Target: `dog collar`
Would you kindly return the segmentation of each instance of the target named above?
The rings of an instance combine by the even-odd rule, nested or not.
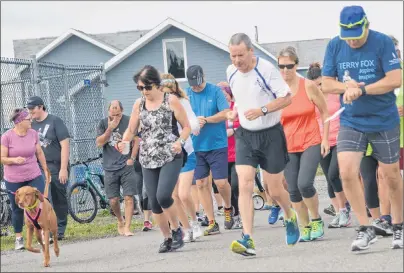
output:
[[[26,210],[30,210],[34,209],[38,206],[40,201],[39,200],[38,198],[35,203],[31,206],[25,207]]]

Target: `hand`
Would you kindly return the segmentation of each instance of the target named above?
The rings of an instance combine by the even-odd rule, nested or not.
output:
[[[366,83],[362,82],[359,83],[354,80],[350,80],[345,82],[346,89],[351,88],[357,88],[361,86],[364,86],[365,84]]]
[[[108,118],[108,128],[112,130],[114,130],[119,124],[120,120],[119,118],[115,116],[112,121]]]
[[[51,182],[51,175],[49,171],[45,171],[45,183],[48,184]]]
[[[401,117],[403,117],[404,107],[404,106],[397,106],[399,115]]]
[[[233,110],[228,112],[227,113],[227,119],[231,121],[234,121],[236,118],[238,114],[239,113],[235,110]]]
[[[130,166],[133,166],[134,164],[134,160],[132,160],[131,158],[127,160],[126,164]]]
[[[115,146],[115,147],[121,154],[126,147],[126,143],[125,143],[121,141],[119,141]]]
[[[193,132],[193,135],[198,136],[200,134],[200,130],[196,130],[198,131]]]
[[[16,164],[20,165],[21,164],[22,164],[26,161],[24,157],[17,157],[13,159],[13,163]]]
[[[257,119],[259,117],[264,115],[262,111],[260,110],[262,109],[251,109],[244,112],[244,114],[246,118],[246,119],[251,121]]]
[[[234,130],[232,129],[227,129],[227,137],[230,137],[234,135]]]
[[[59,173],[59,180],[61,184],[66,184],[68,177],[68,173],[67,169],[61,169]]]
[[[329,143],[327,139],[323,139],[322,143],[321,144],[321,154],[323,158],[325,157],[329,154],[330,150],[330,148]]]
[[[182,151],[182,147],[180,142],[178,141],[177,141],[173,143],[172,146],[172,151],[176,153],[176,154],[180,154]]]
[[[343,96],[343,102],[346,104],[352,104],[353,101],[359,98],[362,94],[362,90],[359,88],[353,88],[349,87],[345,92]]]
[[[205,117],[201,116],[196,117],[198,118],[199,124],[200,126],[200,128],[201,130],[206,123],[206,121]]]

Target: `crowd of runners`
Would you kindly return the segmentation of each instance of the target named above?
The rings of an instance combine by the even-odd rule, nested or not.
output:
[[[183,91],[172,74],[161,74],[156,68],[148,65],[135,74],[133,79],[142,96],[134,104],[130,116],[124,115],[121,101],[112,101],[108,108],[108,117],[100,121],[97,130],[96,145],[103,148],[103,167],[105,174],[105,189],[113,211],[118,220],[118,233],[125,236],[133,236],[130,226],[134,205],[133,195],[140,195],[144,219],[144,232],[152,229],[152,216],[164,237],[159,249],[160,253],[178,249],[202,236],[219,234],[222,229],[242,229],[242,236],[231,243],[231,251],[246,256],[255,255],[253,228],[254,212],[252,199],[257,170],[261,171],[269,213],[268,224],[274,224],[282,218],[285,229],[285,240],[287,245],[317,240],[326,236],[324,228],[343,228],[351,225],[351,218],[354,213],[360,223],[351,247],[352,251],[364,250],[377,240],[377,235],[392,236],[392,249],[403,248],[403,183],[402,179],[403,159],[403,108],[402,63],[398,42],[394,37],[369,29],[370,22],[361,6],[349,6],[342,10],[340,16],[340,34],[328,43],[323,63],[310,64],[306,79],[298,75],[299,56],[293,47],[286,47],[277,55],[278,69],[266,60],[255,56],[252,42],[245,33],[234,34],[229,42],[231,64],[226,71],[227,81],[214,84],[207,82],[202,67],[198,65],[188,67],[186,75],[190,87]],[[28,101],[29,112],[21,109],[13,114],[14,128],[1,136],[1,160],[5,167],[6,188],[15,191],[19,183],[38,187],[38,170],[27,179],[20,176],[24,162],[12,158],[27,156],[27,152],[16,148],[15,143],[27,134],[33,147],[29,152],[41,161],[40,151],[34,146],[40,143],[45,153],[46,161],[53,156],[48,150],[58,143],[58,155],[50,162],[60,162],[51,183],[65,183],[63,141],[69,136],[51,115],[41,116],[45,103],[36,96]],[[314,181],[319,164],[325,173],[331,205],[323,211],[334,218],[328,223],[324,222],[319,207],[319,200]],[[13,225],[17,235],[16,248],[21,246],[22,213],[13,201]],[[219,211],[223,205],[224,224],[216,222],[211,188],[220,198]],[[41,134],[40,140],[30,135],[30,118],[36,119],[35,124]],[[125,203],[125,217],[121,214],[119,198],[122,187]],[[60,227],[64,226],[64,212],[59,210]],[[45,125],[48,117],[52,117],[52,126]],[[198,215],[200,204],[206,215]],[[55,190],[51,195],[58,196],[59,191]],[[202,232],[201,223],[208,227]]]

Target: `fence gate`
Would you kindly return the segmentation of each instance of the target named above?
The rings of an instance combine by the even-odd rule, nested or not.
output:
[[[95,146],[96,131],[96,127],[100,119],[105,116],[104,95],[105,74],[102,66],[65,65],[52,63],[41,62],[37,62],[35,58],[28,60],[8,58],[1,57],[1,103],[0,118],[1,126],[0,130],[1,134],[14,126],[8,119],[13,109],[19,107],[24,107],[29,96],[38,95],[43,99],[48,112],[61,118],[66,124],[69,130],[71,136],[70,161],[84,160],[91,157],[96,157],[101,151]],[[1,166],[1,179],[3,179],[3,170]]]

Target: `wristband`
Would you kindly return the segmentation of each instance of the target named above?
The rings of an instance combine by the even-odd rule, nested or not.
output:
[[[360,86],[360,88],[362,92],[362,96],[364,95],[368,95],[367,94],[365,87],[366,86]]]

